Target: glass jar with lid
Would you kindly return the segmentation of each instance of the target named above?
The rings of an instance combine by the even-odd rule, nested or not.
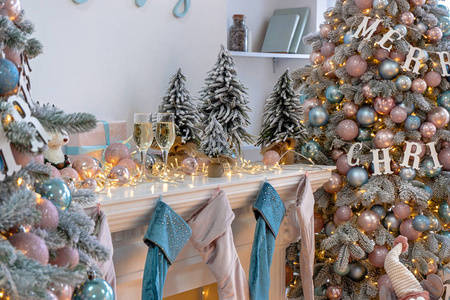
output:
[[[248,29],[245,23],[245,15],[239,14],[235,14],[233,17],[234,24],[230,28],[230,45],[229,49],[232,51],[241,51],[248,52]]]

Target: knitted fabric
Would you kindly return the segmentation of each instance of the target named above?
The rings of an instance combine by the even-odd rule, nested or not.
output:
[[[400,300],[429,300],[429,293],[426,291],[419,293],[412,294],[414,295],[409,295],[403,298],[399,299]]]

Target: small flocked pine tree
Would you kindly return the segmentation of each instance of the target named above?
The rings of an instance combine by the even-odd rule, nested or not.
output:
[[[166,94],[162,99],[163,101],[159,107],[159,112],[169,112],[174,114],[174,120],[176,132],[176,135],[180,137],[182,143],[193,142],[198,145],[200,141],[201,128],[199,126],[201,119],[198,109],[193,100],[189,92],[185,87],[186,77],[181,72],[180,68],[177,73],[171,79]]]
[[[204,124],[208,124],[206,121],[210,115],[214,115],[216,120],[220,123],[227,136],[230,147],[240,153],[242,142],[252,143],[252,137],[245,129],[250,123],[247,113],[251,109],[247,106],[248,102],[246,98],[247,93],[245,88],[242,83],[238,80],[234,62],[230,52],[222,46],[218,56],[218,59],[212,70],[208,72],[208,76],[205,80],[206,85],[201,92],[201,99],[203,103],[201,107],[201,111],[203,115]]]
[[[97,125],[94,115],[77,113],[67,114],[52,106],[35,104],[31,99],[27,85],[27,64],[21,61],[22,57],[32,58],[41,53],[41,44],[28,36],[33,33],[33,25],[25,19],[21,10],[17,10],[17,1],[2,2],[0,21],[0,42],[7,59],[0,59],[3,70],[0,76],[0,88],[3,93],[0,100],[0,119],[2,123],[0,127],[0,289],[1,299],[45,299],[50,297],[48,289],[63,285],[75,286],[87,279],[87,271],[93,269],[97,271],[95,260],[105,261],[108,257],[108,252],[93,235],[94,223],[84,212],[82,204],[93,202],[95,198],[93,191],[79,190],[72,193],[70,206],[63,207],[56,197],[60,196],[65,205],[70,198],[67,189],[56,190],[45,183],[52,173],[49,166],[35,162],[32,157],[41,154],[45,149],[47,132],[79,133],[93,129]],[[36,183],[43,183],[54,195],[49,195],[57,206],[40,198],[34,191]],[[11,60],[23,70],[20,76]],[[55,179],[59,186],[64,182]],[[18,90],[13,86],[18,84],[21,77]],[[19,96],[7,96],[19,92]],[[59,195],[59,190],[67,192]]]
[[[207,120],[207,125],[205,129],[205,133],[203,141],[202,140],[200,150],[209,157],[215,158],[222,155],[224,156],[228,156],[231,154],[231,150],[227,141],[227,137],[220,123],[216,119],[214,115],[211,115]]]

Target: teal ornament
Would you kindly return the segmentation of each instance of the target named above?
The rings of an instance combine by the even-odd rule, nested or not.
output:
[[[386,216],[382,222],[383,226],[391,232],[398,232],[400,227],[400,225],[402,222],[402,220],[397,218],[394,213],[395,212],[391,211],[387,213]]]
[[[373,125],[377,120],[378,116],[376,112],[373,107],[369,106],[363,106],[358,110],[357,115],[356,117],[359,124],[364,127],[368,127]]]
[[[427,51],[423,50],[424,56],[420,61],[423,63],[427,61],[428,61],[429,57],[429,55]]]
[[[344,44],[350,44],[354,37],[353,36],[356,31],[357,30],[350,30],[352,31],[348,31],[344,36],[343,40]]]
[[[113,290],[109,283],[104,280],[100,278],[96,278],[94,279],[89,279],[76,288],[73,295],[72,300],[94,300],[92,299],[101,300],[115,300],[115,295]]]
[[[416,25],[417,30],[424,35],[425,33],[426,35],[426,33],[429,28],[429,27],[426,23],[422,22],[418,22]]]
[[[437,99],[437,105],[443,107],[449,111],[450,111],[450,89],[449,91],[445,91],[441,93],[440,94]]]
[[[430,178],[434,178],[440,175],[442,170],[440,167],[435,169],[434,166],[434,162],[432,158],[428,157],[424,159],[423,160],[421,164],[421,168],[425,173],[426,177]]]
[[[399,175],[402,180],[410,181],[414,179],[416,175],[416,172],[413,168],[409,167],[402,167],[400,170]]]
[[[367,274],[367,270],[366,266],[362,263],[358,261],[354,261],[350,263],[349,262],[349,267],[350,271],[349,272],[346,276],[350,279],[355,282],[359,282],[365,279],[365,277]]]
[[[401,75],[395,80],[395,84],[398,90],[401,91],[408,91],[411,87],[412,83],[411,79],[407,76],[405,75]]]
[[[53,178],[40,183],[35,186],[35,192],[40,194],[44,198],[51,200],[54,204],[58,206],[63,210],[65,210],[70,207],[71,202],[72,198],[71,192],[68,186],[60,179]]]
[[[7,59],[3,58],[1,59],[0,60],[0,94],[5,94],[12,91],[18,86],[19,80],[19,72],[17,68],[14,63]]]
[[[368,182],[369,177],[368,173],[364,168],[360,167],[352,167],[348,172],[346,176],[347,176],[347,181],[351,186],[356,188],[359,187]]]
[[[360,127],[358,131],[358,134],[356,138],[356,141],[361,142],[365,141],[369,141],[373,139],[372,136],[372,129],[368,127]]]
[[[389,2],[388,0],[373,0],[373,5],[372,5],[374,9],[384,9],[388,6]]]
[[[448,231],[441,231],[441,233],[440,234],[448,238],[450,238],[450,232]]]
[[[438,212],[438,213],[442,220],[446,223],[450,222],[450,208],[449,204],[445,201],[444,201],[439,205]],[[450,238],[450,233],[449,236]]]
[[[135,2],[136,6],[141,7],[142,7],[146,4],[147,0],[135,0]]]
[[[430,194],[429,200],[430,199],[431,199],[433,195],[433,190],[430,186],[426,185],[423,187],[425,191],[429,194]]]
[[[379,216],[380,220],[383,220],[385,218],[386,214],[386,209],[381,205],[378,204],[373,206],[369,209],[371,210],[377,214]]]
[[[339,268],[338,262],[336,261],[333,265],[333,269],[335,273],[341,276],[345,276],[346,275],[350,272],[350,268],[348,264],[346,267],[347,268]]]
[[[418,130],[420,128],[421,122],[420,118],[416,116],[410,115],[409,115],[405,121],[404,123],[404,127],[408,130],[410,131],[414,130]]]
[[[394,60],[386,59],[381,62],[378,69],[379,73],[379,74],[383,79],[390,80],[394,79],[400,72],[400,68],[399,64],[395,61]]]
[[[332,85],[328,86],[325,92],[325,96],[326,98],[329,102],[334,104],[339,103],[343,100],[344,96],[340,91],[338,85]]]
[[[323,126],[327,124],[329,119],[329,116],[327,111],[323,106],[319,106],[311,109],[308,115],[310,124],[317,127]]]
[[[325,233],[328,237],[332,235],[336,229],[337,228],[336,224],[332,221],[330,221],[326,223],[325,228]]]
[[[324,285],[314,288],[314,295],[317,296],[325,296],[327,287],[326,285]]]
[[[314,158],[321,150],[321,148],[319,144],[315,141],[311,140],[302,145],[301,150],[301,154],[306,157],[309,158]]]
[[[430,227],[430,222],[428,218],[426,216],[422,215],[418,215],[416,216],[415,216],[412,222],[412,224],[415,230],[422,232],[423,232],[429,229]]]
[[[443,34],[443,38],[444,37],[450,36],[450,18],[445,16],[442,16],[438,18],[438,22],[437,27],[439,27],[441,30]]]
[[[450,17],[450,10],[447,6],[443,4],[439,4],[437,7],[445,10],[448,17],[449,15]]]
[[[0,155],[0,172],[3,172],[4,170],[4,163],[3,156]]]
[[[407,104],[404,103],[406,102],[403,102],[397,105],[398,106],[404,108],[407,112],[408,115],[411,115],[415,110],[415,106],[414,104],[410,102]]]
[[[439,220],[436,216],[432,215],[430,216],[428,216],[428,217],[430,224],[429,230],[432,231],[437,231],[439,227]]]
[[[401,34],[402,37],[405,37],[407,33],[407,27],[405,25],[401,24],[398,24],[394,26],[393,29],[397,31]]]

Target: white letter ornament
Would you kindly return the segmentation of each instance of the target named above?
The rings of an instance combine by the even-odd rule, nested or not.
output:
[[[420,159],[419,155],[422,151],[422,147],[419,143],[406,141],[406,148],[404,152],[404,157],[403,161],[400,165],[404,167],[409,167],[409,161],[412,156],[414,158],[413,167],[411,168],[418,170],[419,168]],[[416,151],[412,153],[412,147],[416,145]]]
[[[437,151],[436,153],[436,148],[435,146],[436,142],[431,142],[426,144],[429,147],[431,156],[433,160],[434,164],[434,165],[433,169],[437,169],[443,167],[443,165],[441,165],[439,161]]]
[[[450,76],[449,69],[448,71],[447,67],[450,67],[450,53],[445,51],[441,52],[437,52],[439,56],[442,69],[442,76],[447,77],[445,76]]]
[[[393,41],[401,39],[401,34],[397,31],[393,29],[390,29],[381,39],[378,44],[381,48],[382,48],[389,51],[392,49],[392,45],[388,46],[390,47],[385,46],[385,43],[388,41],[394,42]],[[396,34],[397,34],[397,37],[391,38]]]
[[[425,52],[421,48],[413,47],[411,46],[408,53],[407,57],[403,65],[402,66],[403,69],[407,71],[411,71],[410,66],[413,60],[415,63],[412,72],[416,74],[419,74],[420,64],[421,66],[421,61],[425,56]]]
[[[353,157],[355,148],[358,146],[360,151],[362,148],[362,143],[356,143],[351,146],[347,155],[349,156],[347,158],[349,166],[358,166],[359,164],[359,158],[357,158],[355,163],[353,163]]]
[[[365,16],[363,20],[359,26],[358,27],[356,31],[353,35],[353,37],[357,38],[361,36],[365,36],[364,40],[369,40],[375,32],[377,28],[381,22],[381,19],[376,19],[374,23],[367,28],[369,20],[372,18]]]
[[[390,164],[391,160],[389,153],[389,148],[382,148],[384,149],[373,149],[371,150],[373,157],[373,162],[372,160],[373,165],[373,169],[374,171],[373,175],[392,174],[394,173],[391,170]],[[383,174],[380,170],[380,163],[384,163],[384,171]],[[383,152],[383,158],[381,159],[379,158],[379,154],[380,150],[384,151]]]

